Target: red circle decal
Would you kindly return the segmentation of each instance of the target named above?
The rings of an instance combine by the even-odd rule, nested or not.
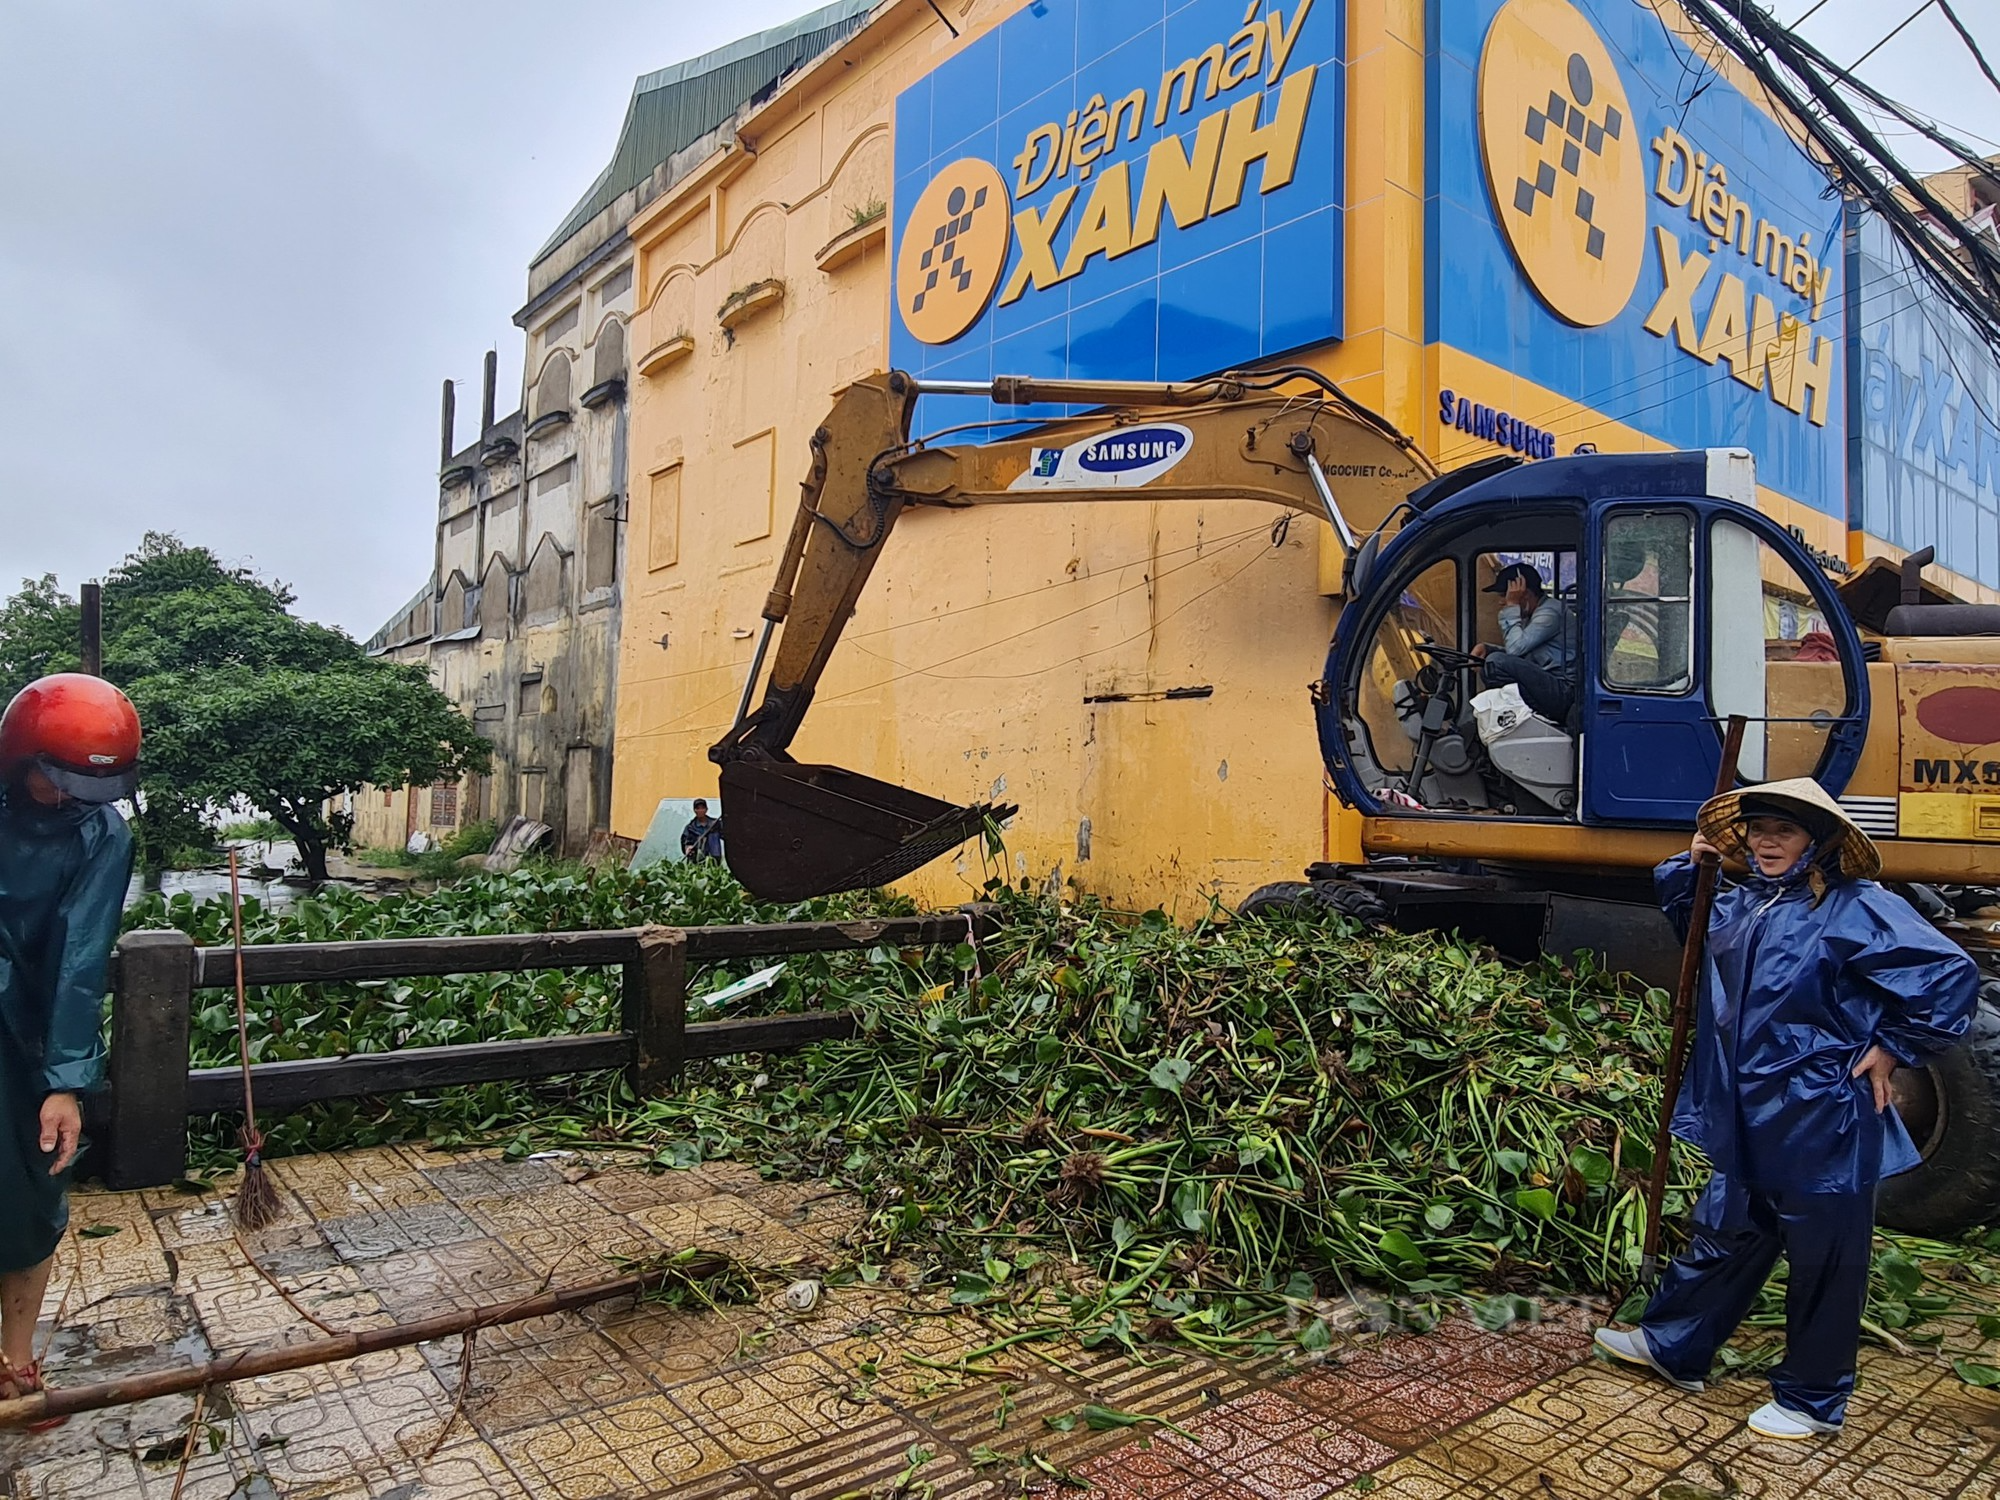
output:
[[[1980,745],[2000,742],[2000,689],[1978,686],[1962,686],[1942,690],[1919,701],[1915,711],[1918,723],[1932,735],[1961,744]]]

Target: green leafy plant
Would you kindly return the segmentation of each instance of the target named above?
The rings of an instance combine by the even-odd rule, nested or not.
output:
[[[234,821],[223,824],[218,831],[219,838],[226,841],[263,842],[274,842],[287,837],[284,827],[269,816],[259,816],[252,818]]]

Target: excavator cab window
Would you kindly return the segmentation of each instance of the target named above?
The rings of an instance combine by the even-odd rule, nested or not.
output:
[[[1850,772],[1866,701],[1860,661],[1842,659],[1859,646],[1846,620],[1828,621],[1837,604],[1826,581],[1806,575],[1807,558],[1756,512],[1705,497],[1693,503],[1614,500],[1604,505],[1591,577],[1598,628],[1595,668],[1581,704],[1586,757],[1581,786],[1584,820],[1601,824],[1683,826],[1713,787],[1724,720],[1739,713],[1748,721],[1738,770],[1744,782],[1814,775],[1837,790]]]
[[[1620,692],[1678,696],[1693,692],[1693,585],[1695,520],[1691,513],[1677,509],[1657,512],[1635,511],[1612,515],[1605,524],[1601,672],[1604,685]]]
[[[1503,642],[1500,595],[1488,591],[1504,567],[1523,562],[1534,566],[1547,592],[1575,617],[1579,561],[1575,521],[1558,516],[1519,516],[1471,530],[1446,543],[1450,552],[1411,575],[1373,623],[1365,669],[1355,686],[1357,760],[1384,801],[1431,812],[1553,818],[1573,813],[1575,744],[1565,725],[1495,701],[1472,649],[1482,643],[1496,650]],[[1574,648],[1574,625],[1565,633]]]
[[[1433,687],[1443,684],[1427,645],[1455,649],[1460,646],[1457,562],[1449,558],[1433,563],[1405,586],[1378,626],[1358,695],[1358,706],[1379,767],[1401,779],[1408,777],[1421,733],[1422,697],[1418,684],[1427,678]]]

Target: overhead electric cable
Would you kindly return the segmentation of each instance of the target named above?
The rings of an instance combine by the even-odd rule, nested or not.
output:
[[[1837,79],[1916,124],[1914,118],[1770,16],[1755,0],[1685,0],[1684,12],[1749,69],[1775,106],[1796,121],[1836,185],[1865,202],[1890,228],[1923,269],[1934,290],[1953,305],[1991,347],[2000,351],[2000,249],[1976,234],[1928,188],[1858,116],[1837,85]]]
[[[1852,72],[1911,24],[1934,4],[1937,0],[1923,0],[1919,7],[1853,63],[1849,65],[1848,71]]]
[[[1836,64],[1803,38],[1791,37],[1798,49],[1813,65],[1824,69],[1831,78],[1845,85],[1877,107],[1885,110],[1916,129],[1935,144],[1959,159],[1962,164],[1978,167],[1984,165],[1981,155],[1940,130],[1942,122],[1934,117],[1919,116],[1857,76],[1849,69]],[[1970,137],[1976,134],[1959,126],[1953,128]]]
[[[1939,7],[1949,23],[1956,31],[1984,75],[1996,90],[2000,92],[2000,78],[1988,62],[1977,42],[1968,29],[1958,17],[1947,0],[1938,0]]]

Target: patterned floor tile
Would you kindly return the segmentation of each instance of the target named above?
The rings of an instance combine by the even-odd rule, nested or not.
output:
[[[379,1259],[401,1252],[439,1248],[482,1238],[482,1230],[457,1206],[443,1201],[357,1214],[322,1222],[323,1233],[344,1261],[354,1263]]]
[[[1502,1491],[1467,1477],[1420,1455],[1399,1459],[1373,1472],[1374,1487],[1368,1491],[1371,1500],[1494,1500],[1501,1494],[1537,1495],[1539,1500],[1550,1500],[1549,1493],[1538,1485],[1534,1490]]]
[[[809,1352],[762,1365],[754,1369],[686,1382],[671,1389],[670,1400],[696,1429],[706,1434],[733,1459],[743,1461],[763,1459],[868,1421],[869,1411],[842,1399],[828,1366]]]
[[[713,1181],[692,1170],[653,1172],[625,1170],[606,1170],[575,1185],[610,1212],[628,1215],[665,1204],[686,1202],[714,1196],[717,1190]]]
[[[878,1284],[825,1287],[809,1314],[786,1309],[778,1276],[749,1305],[709,1312],[627,1300],[483,1331],[462,1400],[457,1339],[237,1384],[213,1399],[209,1419],[229,1440],[193,1460],[183,1500],[507,1500],[671,1495],[677,1500],[802,1500],[928,1490],[940,1500],[1019,1493],[1024,1482],[1052,1483],[1036,1459],[1113,1500],[1319,1500],[1362,1493],[1419,1500],[1656,1500],[1672,1482],[1740,1500],[1841,1496],[2000,1500],[2000,1401],[1963,1387],[1942,1358],[1866,1353],[1847,1432],[1824,1442],[1782,1448],[1747,1432],[1742,1420],[1768,1391],[1761,1379],[1734,1378],[1694,1395],[1589,1359],[1589,1333],[1603,1309],[1554,1307],[1544,1321],[1493,1334],[1458,1316],[1423,1334],[1395,1328],[1385,1305],[1329,1303],[1336,1348],[1315,1363],[1301,1359],[1287,1328],[1258,1356],[1221,1361],[1173,1348],[1083,1348],[1067,1336],[991,1349],[997,1330],[909,1284],[913,1266],[892,1265]],[[722,1163],[660,1175],[608,1155],[510,1163],[496,1154],[398,1149],[281,1161],[274,1173],[294,1212],[274,1229],[239,1240],[225,1215],[231,1182],[207,1193],[78,1194],[75,1222],[116,1232],[66,1240],[43,1312],[63,1316],[48,1359],[56,1381],[113,1378],[230,1349],[318,1336],[245,1259],[246,1251],[334,1328],[367,1327],[595,1279],[615,1250],[702,1242],[799,1276],[824,1264],[861,1212],[855,1199]],[[85,1416],[41,1439],[0,1434],[0,1495],[167,1500],[192,1397]],[[1158,1420],[1099,1432],[1076,1417],[1089,1402]]]
[[[823,1251],[782,1225],[776,1218],[744,1199],[723,1195],[683,1203],[661,1205],[630,1214],[631,1221],[668,1249],[697,1247],[731,1253],[765,1266],[778,1267],[823,1258]]]
[[[375,1353],[339,1367],[317,1367],[250,1382],[233,1394],[247,1438],[273,1476],[293,1485],[324,1483],[348,1473],[400,1474],[442,1440],[451,1440],[445,1428],[453,1413],[454,1392],[438,1380],[417,1350],[405,1349]],[[460,1422],[455,1434],[465,1439],[477,1436]]]
[[[1272,1445],[1304,1434],[1315,1425],[1313,1412],[1280,1393],[1260,1391],[1191,1416],[1181,1426],[1184,1432],[1170,1432],[1158,1439],[1162,1446],[1181,1451],[1216,1468],[1238,1462],[1251,1455],[1259,1454]]]
[[[1323,1427],[1284,1434],[1262,1450],[1236,1462],[1218,1462],[1213,1465],[1219,1476],[1262,1500],[1319,1500],[1363,1473],[1374,1470],[1395,1457],[1391,1450],[1358,1433]]]
[[[447,1199],[457,1204],[468,1200],[524,1195],[562,1184],[560,1168],[550,1160],[508,1161],[497,1155],[475,1155],[428,1163],[417,1167],[421,1177]]]
[[[531,1271],[499,1239],[478,1238],[428,1249],[403,1250],[355,1263],[362,1282],[400,1319],[417,1319],[471,1306],[506,1303],[539,1294],[547,1285],[544,1275]]]
[[[413,1492],[424,1500],[529,1500],[533,1493],[507,1466],[500,1454],[486,1442],[477,1438],[451,1439],[433,1456],[416,1461],[396,1477],[398,1483],[412,1483],[419,1487]]]
[[[717,1444],[689,1428],[683,1414],[665,1399],[655,1396],[577,1415],[494,1439],[494,1446],[516,1476],[537,1496],[558,1496],[565,1500],[607,1500],[611,1497],[673,1493],[673,1488],[729,1468],[732,1459]]]
[[[1423,1447],[1420,1455],[1430,1467],[1455,1475],[1468,1485],[1502,1488],[1537,1471],[1537,1465],[1531,1457],[1487,1436],[1482,1430],[1483,1423],[1475,1423],[1451,1433]]]
[[[1057,1351],[1064,1365],[1075,1373],[1069,1383],[1085,1385],[1099,1403],[1130,1411],[1138,1411],[1183,1425],[1198,1415],[1220,1408],[1253,1389],[1249,1377],[1236,1369],[1198,1356],[1163,1350],[1149,1350],[1142,1364],[1108,1346],[1089,1351],[1067,1347]]]
[[[881,1415],[857,1426],[750,1464],[747,1468],[775,1493],[791,1500],[834,1500],[835,1496],[886,1494],[906,1472],[918,1486],[929,1486],[937,1500],[978,1500],[1014,1489],[999,1477],[988,1477],[917,1426],[895,1415]]]
[[[502,1340],[498,1329],[482,1333],[476,1339],[471,1363],[472,1381],[464,1406],[466,1418],[488,1438],[560,1419],[582,1407],[610,1406],[659,1392],[644,1372],[623,1359],[617,1347],[596,1330],[575,1330],[572,1324],[569,1333],[547,1341]],[[429,1347],[426,1360],[435,1378],[454,1392],[462,1369],[461,1342],[454,1338]]]
[[[1075,1468],[1075,1477],[1089,1485],[1092,1493],[1118,1500],[1206,1500],[1223,1482],[1211,1469],[1186,1454],[1166,1449],[1155,1443],[1128,1443]]]

